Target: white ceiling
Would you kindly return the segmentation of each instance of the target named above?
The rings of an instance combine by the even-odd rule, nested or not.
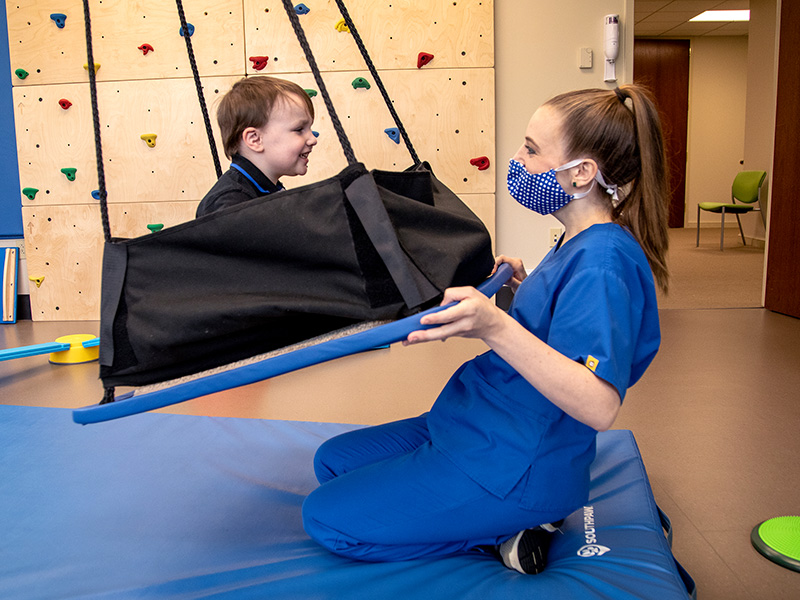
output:
[[[709,22],[689,23],[688,20],[707,10],[728,10],[749,9],[749,0],[634,0],[634,36],[639,37],[666,37],[729,36],[748,35],[748,22]]]

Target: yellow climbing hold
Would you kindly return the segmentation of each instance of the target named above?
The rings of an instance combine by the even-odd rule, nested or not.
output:
[[[345,33],[349,33],[350,31],[348,26],[347,26],[344,17],[337,22],[335,29],[340,33],[344,32]]]
[[[95,75],[99,69],[101,65],[98,63],[94,63],[94,69]],[[88,63],[84,63],[83,67],[88,73],[89,66],[88,68]]]
[[[29,276],[29,280],[34,283],[35,283],[37,288],[39,288],[44,280],[46,278],[43,276]]]
[[[147,134],[143,134],[139,137],[146,142],[147,146],[151,148],[155,147],[156,143],[157,134],[153,133],[149,133]]]

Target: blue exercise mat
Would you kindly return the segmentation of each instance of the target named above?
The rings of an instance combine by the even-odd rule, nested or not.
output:
[[[332,555],[312,541],[302,529],[300,507],[305,496],[317,486],[312,469],[312,455],[323,440],[357,426],[336,424],[203,417],[150,413],[108,423],[102,427],[74,427],[67,409],[0,406],[3,427],[0,454],[0,598],[27,600],[59,598],[124,599],[138,598],[299,599],[469,599],[546,598],[550,600],[684,600],[690,596],[672,555],[633,435],[628,430],[599,433],[589,505],[570,516],[553,542],[548,569],[538,576],[526,576],[507,569],[490,557],[475,555],[397,563],[360,563]]]
[[[420,319],[426,315],[448,308],[452,304],[445,306],[438,306],[408,317],[349,335],[332,339],[231,369],[205,375],[161,389],[119,397],[115,402],[95,405],[75,410],[73,416],[74,422],[85,425],[128,416],[168,406],[202,396],[260,381],[296,370],[345,356],[404,340],[413,331],[432,328],[420,324]],[[507,264],[501,264],[493,275],[477,288],[488,297],[493,297],[512,276],[512,268]]]

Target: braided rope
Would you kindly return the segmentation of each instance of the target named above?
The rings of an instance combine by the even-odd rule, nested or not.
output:
[[[217,178],[221,177],[222,173],[218,151],[214,137],[209,114],[204,96],[198,69],[192,45],[191,38],[183,7],[182,0],[176,0],[177,8],[183,32],[188,54],[202,113]]]
[[[290,0],[283,0],[283,4],[293,28],[294,32],[305,54],[306,59],[314,75],[314,77],[322,95],[333,125],[342,146],[343,151],[349,164],[355,164],[357,161],[351,145],[337,114],[323,80],[317,64],[314,58],[298,17]]]
[[[363,58],[383,97],[387,107],[402,137],[415,165],[421,164],[415,151],[405,128],[398,115],[374,64],[353,22],[347,9],[342,0],[336,0],[337,6],[344,19]]]
[[[88,0],[83,1],[84,8],[85,28],[87,55],[87,68],[89,76],[91,100],[98,180],[101,218],[105,242],[111,242],[111,236],[107,202],[107,193],[105,179],[101,139],[101,134],[97,96],[96,74],[94,67],[94,60],[92,42],[90,10]]]
[[[108,210],[107,197],[102,150],[100,122],[97,95],[97,89],[92,42],[90,10],[88,0],[83,0],[87,55],[87,69],[89,77],[93,124],[95,144],[101,218],[105,243],[112,243]],[[104,395],[100,404],[113,402],[115,397],[115,387],[106,387],[104,391]]]

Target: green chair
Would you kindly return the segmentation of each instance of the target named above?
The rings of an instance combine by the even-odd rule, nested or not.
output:
[[[735,178],[732,185],[731,203],[702,202],[698,204],[697,225],[697,237],[696,246],[699,246],[700,232],[700,218],[701,210],[721,214],[721,228],[720,249],[724,251],[724,230],[726,214],[734,214],[737,220],[743,244],[747,245],[745,239],[739,215],[754,211],[762,210],[757,204],[759,200],[761,187],[766,176],[766,171],[741,171]],[[736,205],[737,200],[741,203]]]

